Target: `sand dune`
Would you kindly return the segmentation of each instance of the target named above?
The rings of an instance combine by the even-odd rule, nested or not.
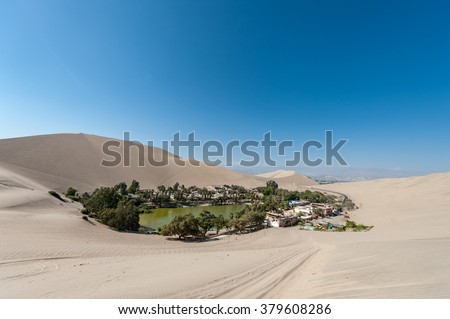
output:
[[[450,204],[448,189],[450,174],[446,174],[400,180],[389,180],[328,186],[334,190],[343,191],[354,197],[363,208],[355,212],[351,218],[376,226],[370,233],[326,233],[302,232],[297,229],[270,229],[243,236],[233,236],[216,241],[192,244],[165,240],[160,236],[131,234],[114,232],[99,224],[82,220],[76,206],[58,201],[36,186],[34,182],[3,170],[0,175],[1,184],[0,195],[0,297],[51,298],[153,298],[157,297],[194,298],[300,298],[315,297],[338,298],[388,298],[392,297],[413,298],[450,297],[450,258],[447,253],[450,242],[448,231],[450,220],[447,208]]]
[[[256,176],[266,179],[272,179],[276,181],[280,185],[285,188],[294,189],[301,186],[311,186],[319,184],[310,178],[305,176],[301,175],[294,171],[280,170],[276,171],[258,175]]]
[[[199,166],[195,166],[187,161],[185,167],[175,164],[175,156],[158,148],[144,147],[144,160],[148,158],[147,154],[151,152],[156,160],[161,160],[163,154],[168,154],[168,165],[159,167],[151,166],[145,161],[143,167],[139,167],[138,147],[134,146],[130,147],[130,164],[128,168],[122,164],[115,168],[100,166],[101,161],[112,159],[102,152],[102,145],[107,141],[112,139],[97,136],[82,134],[57,134],[0,140],[0,166],[10,171],[26,176],[40,184],[58,191],[65,191],[70,185],[82,191],[91,191],[100,186],[111,186],[122,181],[129,183],[134,179],[138,180],[143,188],[154,188],[160,185],[172,185],[177,182],[188,186],[193,185],[202,186],[229,184],[235,184],[247,187],[263,186],[269,179],[262,177],[257,177],[235,172],[221,167],[212,167],[199,162]],[[297,174],[293,180],[280,180],[280,185],[289,189],[304,185],[312,185],[316,182]],[[120,141],[121,147],[117,149],[123,156],[123,150],[124,142]]]
[[[67,180],[91,187],[95,185],[89,173],[102,178],[101,183],[108,183],[118,176],[108,177],[106,172],[91,170],[90,164],[76,163],[83,159],[74,155],[72,165],[77,165],[78,169],[68,173],[66,163],[59,166],[57,159],[49,164],[39,159],[43,154],[17,149],[10,145],[7,153],[2,147],[2,165],[0,171],[0,298],[13,298],[221,298],[446,298],[450,298],[450,234],[448,230],[450,226],[450,173],[403,179],[394,179],[330,185],[328,189],[348,194],[361,208],[352,214],[352,220],[375,226],[372,231],[365,233],[335,233],[301,232],[297,228],[283,229],[270,229],[247,235],[226,237],[219,240],[201,243],[186,243],[167,240],[159,236],[115,232],[93,221],[82,221],[77,204],[60,202],[46,192],[53,181],[63,185]],[[37,163],[34,167],[27,166],[25,159],[37,158]],[[59,156],[56,142],[53,156]],[[92,142],[97,137],[82,137]],[[84,152],[84,156],[97,157]],[[53,172],[49,165],[56,166]]]
[[[236,292],[245,297],[250,297],[257,292],[260,297],[269,292],[271,286],[257,288],[252,284],[259,274],[267,274],[278,268],[282,271],[266,278],[275,284],[285,273],[284,269],[292,269],[310,255],[315,248],[309,244],[298,242],[298,232],[276,232],[279,242],[273,242],[274,231],[269,230],[245,236],[232,236],[221,240],[204,243],[187,243],[166,240],[159,236],[115,232],[100,224],[82,220],[77,205],[60,202],[43,190],[33,189],[35,183],[21,176],[21,186],[13,185],[19,183],[3,170],[0,178],[3,182],[0,194],[0,298],[100,298],[199,297],[237,296]],[[248,286],[245,291],[238,289],[241,283]]]
[[[354,213],[352,218],[367,225],[375,225],[374,229],[367,233],[321,234],[310,234],[310,239],[322,248],[320,252],[308,266],[298,270],[293,277],[293,281],[273,294],[286,298],[300,296],[328,298],[450,298],[450,256],[447,252],[450,248],[450,216],[449,212],[450,202],[450,173],[413,178],[380,180],[358,183],[336,184],[327,188],[346,193],[362,208]]]

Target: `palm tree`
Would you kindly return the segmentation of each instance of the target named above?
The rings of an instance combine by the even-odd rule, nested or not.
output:
[[[166,189],[164,185],[161,185],[157,187],[159,192],[160,192],[161,195],[165,195],[166,193]]]

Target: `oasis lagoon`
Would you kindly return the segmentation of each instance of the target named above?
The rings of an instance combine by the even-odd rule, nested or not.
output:
[[[221,206],[198,206],[194,207],[172,208],[162,208],[152,209],[152,213],[144,214],[140,214],[140,225],[143,226],[155,229],[168,224],[172,221],[175,216],[185,214],[191,213],[197,217],[204,211],[208,211],[217,216],[221,215],[229,219],[230,214],[238,212],[244,209],[246,205],[223,205]]]

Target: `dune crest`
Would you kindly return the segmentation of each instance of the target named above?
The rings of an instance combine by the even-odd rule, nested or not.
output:
[[[267,179],[271,179],[276,180],[278,184],[283,185],[287,189],[286,185],[290,185],[290,189],[294,189],[298,186],[313,186],[318,184],[317,182],[308,177],[301,175],[295,171],[283,170],[277,170],[277,171],[256,175],[260,177]]]
[[[176,164],[174,155],[156,147],[144,147],[144,167],[139,167],[138,162],[139,158],[137,146],[130,146],[130,167],[124,167],[123,163],[116,167],[106,167],[101,165],[102,160],[112,160],[102,152],[102,147],[105,142],[113,140],[121,143],[121,147],[116,149],[123,155],[123,141],[86,134],[56,134],[0,140],[0,166],[10,171],[26,176],[40,184],[61,192],[66,190],[69,186],[74,187],[82,191],[91,191],[100,186],[111,186],[123,181],[129,183],[134,179],[138,180],[143,188],[155,188],[160,185],[172,185],[177,182],[186,186],[195,185],[201,187],[213,185],[234,184],[243,186],[248,188],[262,186],[267,182],[267,178],[248,175],[240,173],[221,167],[209,166],[203,163],[198,166],[193,165],[187,161],[184,167]],[[314,181],[298,174],[294,180],[280,179],[280,185],[290,189],[304,185],[315,185]],[[160,160],[165,152],[168,156],[168,165],[155,167],[149,164],[145,158],[150,151],[156,160]]]

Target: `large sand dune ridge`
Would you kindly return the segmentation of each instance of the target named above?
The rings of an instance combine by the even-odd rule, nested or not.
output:
[[[144,166],[139,166],[138,148],[130,143],[108,138],[83,134],[55,134],[29,137],[0,140],[0,165],[11,171],[27,176],[48,188],[52,188],[58,191],[64,191],[70,186],[75,187],[81,191],[91,191],[100,186],[111,186],[123,181],[129,183],[134,179],[138,180],[143,188],[155,188],[160,185],[172,185],[178,182],[187,186],[195,185],[200,187],[212,185],[235,184],[247,187],[263,186],[269,178],[247,175],[217,166],[210,166],[197,161],[195,166],[185,159],[185,166],[177,165],[174,155],[156,147],[144,147]],[[108,167],[100,165],[103,160],[112,160],[112,158],[103,153],[103,143],[113,140],[120,143],[120,147],[111,149],[119,152],[124,160],[124,149],[130,149],[130,165],[126,166],[124,162],[115,167]],[[291,189],[304,185],[316,185],[315,180],[296,174],[286,181],[280,180],[280,186]],[[165,153],[168,159],[168,165],[160,166],[152,166],[146,161],[150,152],[156,160],[160,161]]]

